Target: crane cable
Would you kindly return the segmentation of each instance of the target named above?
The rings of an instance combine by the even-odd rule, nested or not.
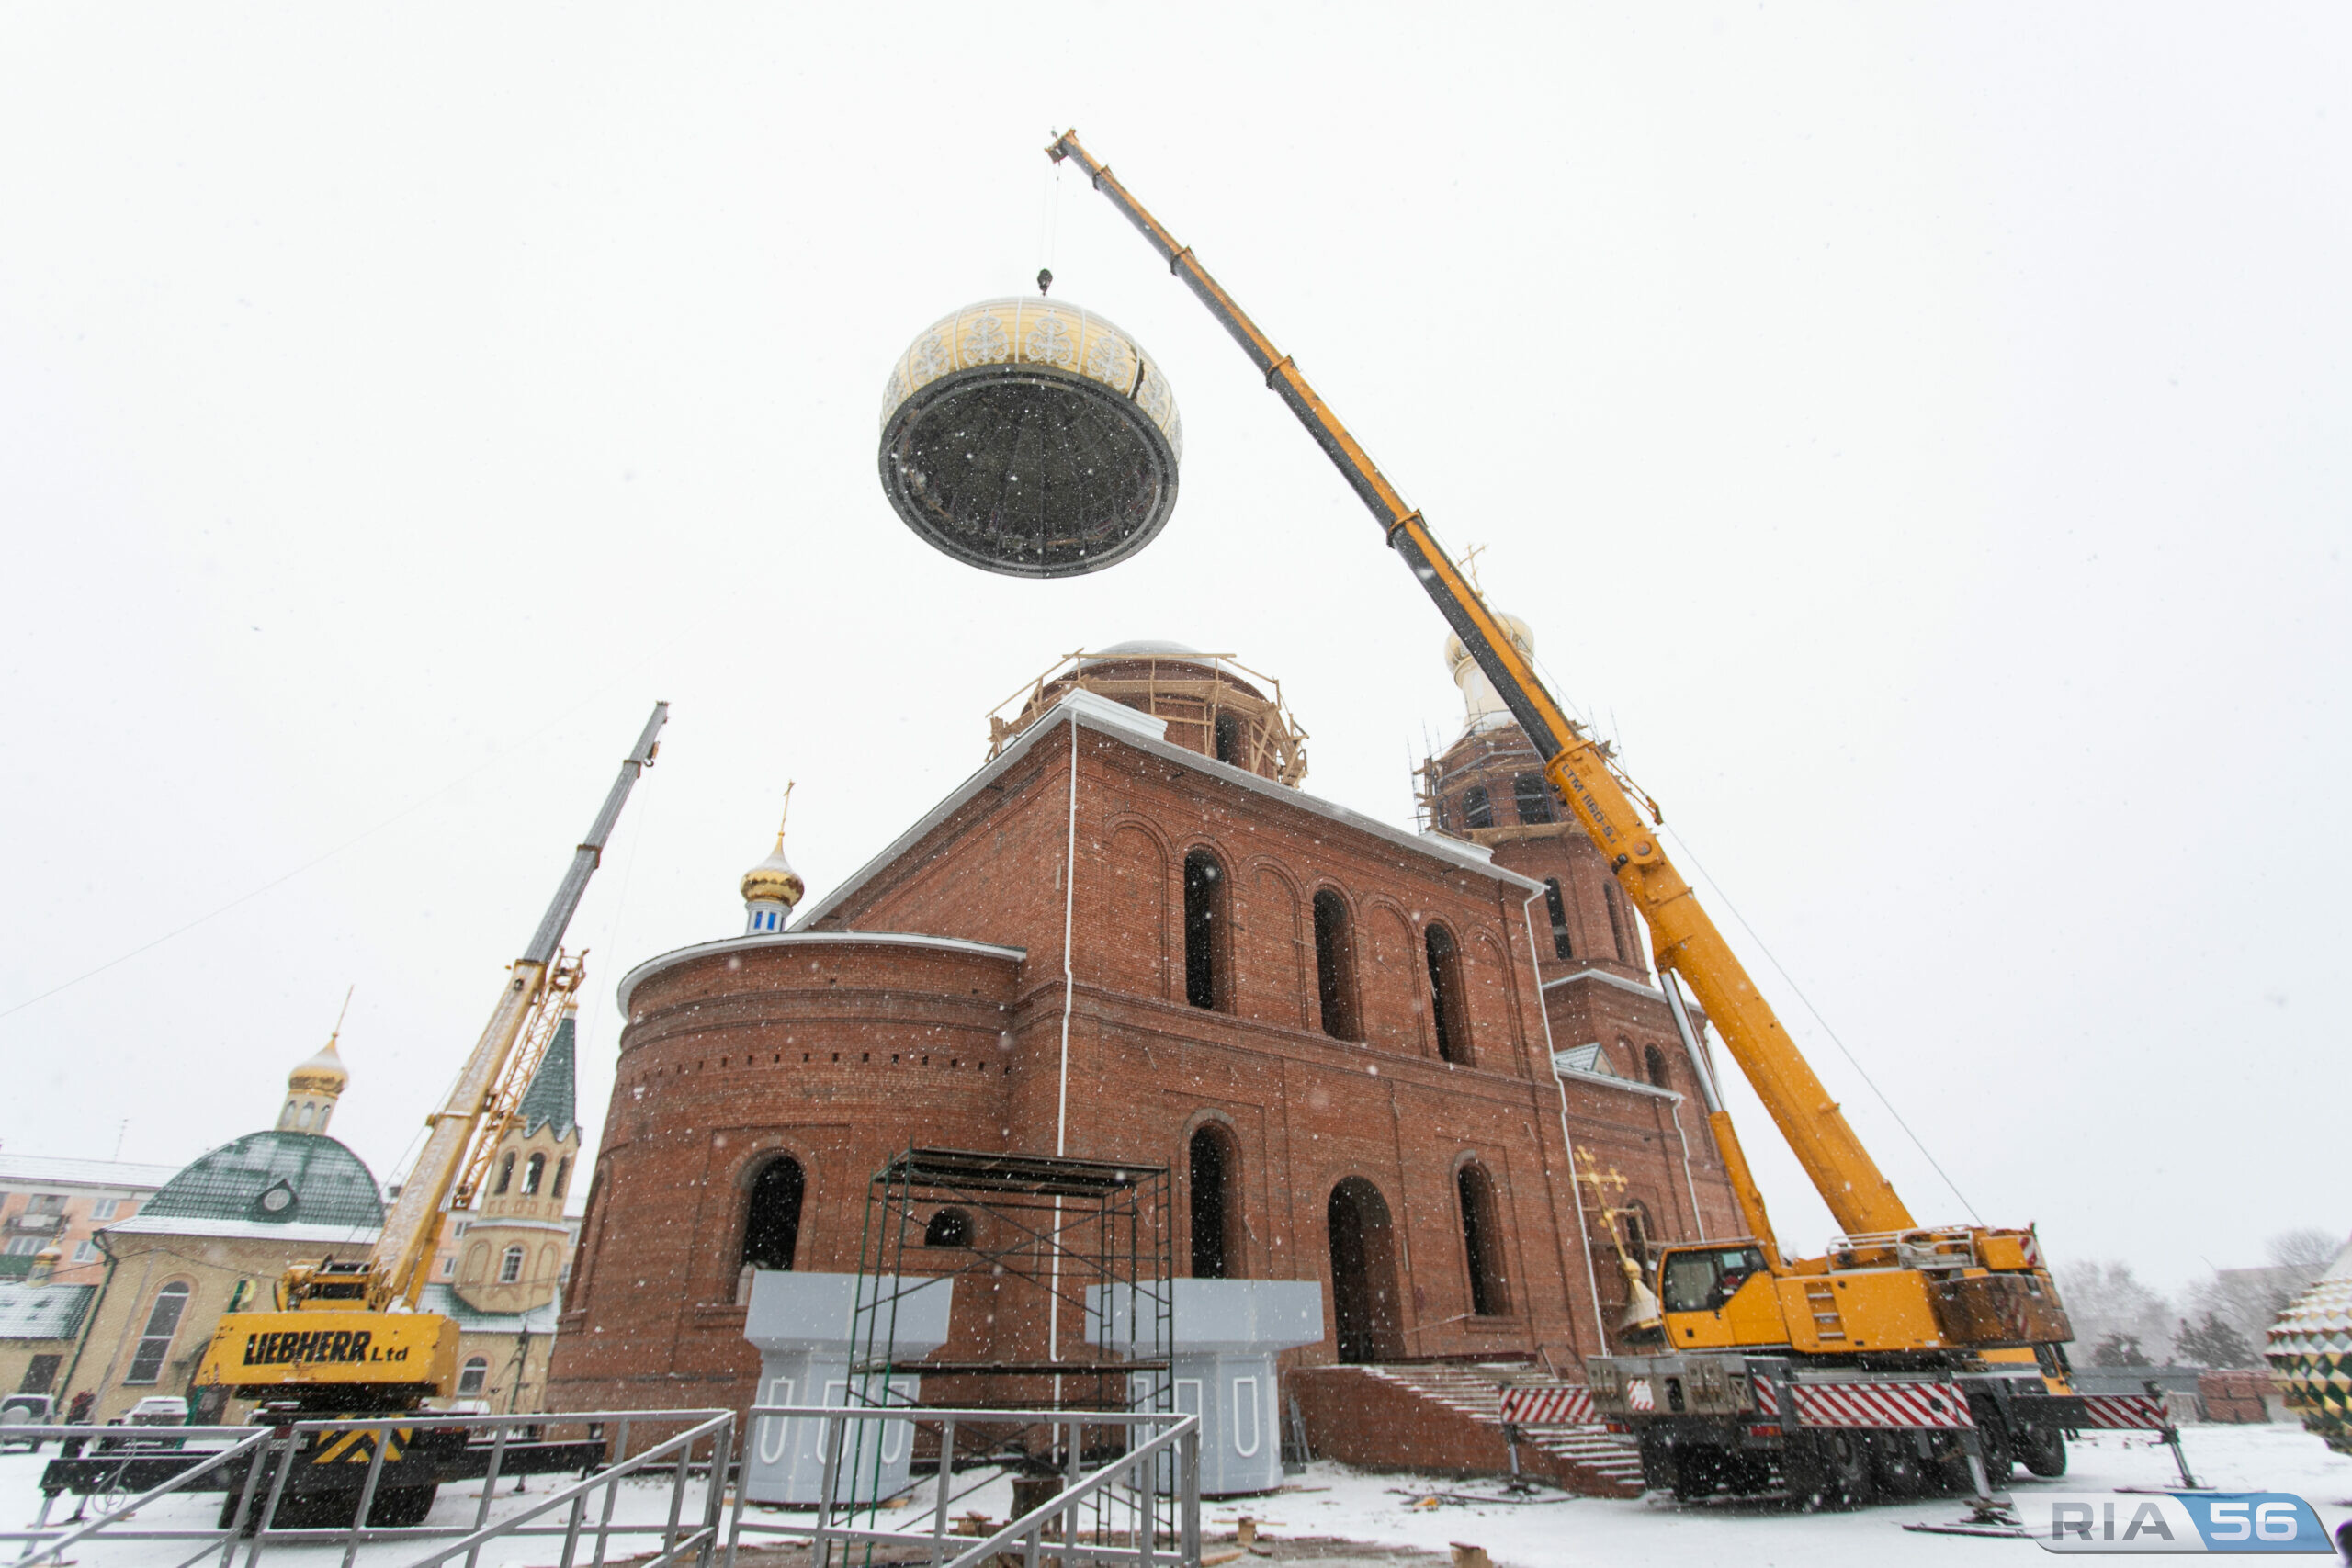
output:
[[[1727,895],[1722,884],[1705,870],[1686,839],[1673,829],[1660,829],[1676,840],[1679,856],[1701,874],[1713,889],[1716,899],[1731,915],[1842,1055],[1973,1219],[1980,1227],[1984,1223],[1972,1203],[1899,1111],[1843,1042]]]

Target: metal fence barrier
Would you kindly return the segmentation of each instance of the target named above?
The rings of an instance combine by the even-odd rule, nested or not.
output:
[[[1199,1416],[1173,1412],[1080,1412],[910,1406],[854,1407],[779,1405],[752,1407],[745,1428],[745,1451],[776,1422],[820,1421],[824,1467],[814,1519],[808,1523],[743,1520],[746,1486],[738,1484],[729,1528],[727,1568],[748,1533],[806,1539],[812,1568],[831,1568],[835,1547],[927,1547],[930,1568],[973,1568],[1009,1550],[1021,1551],[1025,1568],[1040,1568],[1042,1555],[1051,1555],[1065,1568],[1086,1562],[1197,1567],[1200,1559]],[[1045,1428],[1047,1452],[1062,1454],[1059,1491],[1011,1518],[992,1534],[978,1539],[947,1533],[952,1505],[1003,1474],[997,1469],[960,1495],[955,1492],[957,1427]],[[848,1436],[854,1424],[878,1422],[938,1427],[936,1478],[926,1526],[894,1529],[880,1527],[881,1496],[864,1496],[842,1450],[863,1453],[867,1445]],[[1090,1472],[1083,1468],[1084,1435],[1088,1427],[1122,1427],[1126,1450]],[[1159,1504],[1164,1495],[1171,1505],[1164,1522]]]
[[[83,1493],[73,1518],[50,1524],[60,1494],[45,1492],[38,1518],[26,1529],[0,1529],[0,1541],[25,1542],[12,1568],[43,1568],[74,1546],[123,1541],[176,1541],[195,1546],[174,1568],[194,1568],[209,1556],[232,1568],[241,1547],[249,1568],[272,1546],[341,1546],[341,1568],[354,1568],[361,1547],[379,1543],[434,1543],[435,1549],[409,1561],[414,1568],[433,1568],[462,1554],[468,1568],[478,1568],[481,1546],[496,1538],[562,1536],[562,1568],[575,1568],[582,1535],[595,1537],[590,1568],[604,1568],[612,1539],[658,1534],[661,1547],[640,1568],[664,1568],[690,1554],[706,1568],[718,1547],[725,1480],[734,1457],[732,1411],[692,1410],[535,1413],[499,1416],[410,1413],[394,1416],[302,1421],[259,1427],[9,1426],[9,1443],[58,1439],[116,1483]],[[460,1428],[484,1464],[470,1525],[369,1525],[390,1451],[419,1428],[443,1433]],[[489,1517],[501,1479],[523,1480],[504,1465],[511,1440],[551,1428],[580,1428],[611,1458],[588,1475],[495,1522]],[[285,1527],[276,1522],[305,1447],[337,1439],[371,1450],[349,1524],[322,1528]],[[219,1495],[236,1498],[215,1527],[130,1528],[155,1503],[219,1491],[195,1484],[242,1460],[243,1475]],[[614,1518],[621,1483],[667,1477],[671,1496],[663,1522]],[[632,1455],[631,1437],[678,1425],[687,1428]],[[698,1472],[704,1484],[692,1519],[685,1513],[690,1483]],[[552,1510],[570,1506],[564,1524],[534,1525]],[[167,1466],[172,1472],[141,1490],[136,1481]],[[591,1499],[601,1490],[603,1501],[590,1523]]]
[[[241,1427],[9,1426],[9,1442],[62,1440],[79,1458],[110,1463],[68,1520],[49,1522],[61,1493],[45,1493],[38,1518],[26,1529],[0,1529],[0,1540],[25,1543],[10,1568],[46,1568],[74,1547],[170,1540],[190,1550],[170,1568],[196,1568],[210,1557],[217,1568],[254,1568],[270,1547],[341,1547],[340,1568],[355,1568],[363,1547],[425,1547],[421,1555],[398,1554],[405,1568],[438,1568],[458,1559],[478,1568],[485,1546],[546,1537],[562,1540],[558,1568],[605,1568],[615,1540],[658,1537],[650,1557],[628,1552],[632,1568],[734,1568],[735,1552],[763,1537],[806,1540],[811,1568],[833,1568],[837,1551],[897,1547],[937,1568],[976,1568],[1000,1553],[1019,1552],[1026,1568],[1091,1562],[1153,1568],[1197,1568],[1200,1559],[1199,1416],[1187,1414],[781,1405],[753,1407],[738,1445],[736,1415],[727,1410],[559,1412],[483,1417],[422,1414]],[[416,1429],[468,1431],[468,1451],[484,1461],[470,1525],[369,1525],[391,1447]],[[957,1428],[1044,1430],[1059,1489],[984,1538],[949,1534],[950,1506],[1008,1472],[983,1461],[980,1478],[956,1492]],[[767,1423],[819,1422],[825,1463],[821,1499],[806,1520],[746,1519],[741,1461]],[[874,1421],[937,1428],[939,1461],[927,1522],[906,1529],[883,1528],[881,1496],[862,1496],[854,1472]],[[364,1438],[372,1450],[349,1523],[316,1529],[278,1526],[279,1506],[306,1448]],[[492,1521],[493,1493],[503,1477],[509,1442],[551,1429],[580,1429],[607,1458],[587,1473]],[[217,1526],[168,1528],[140,1516],[169,1499],[234,1495]],[[667,1483],[668,1501],[659,1521],[615,1517],[624,1483]],[[1087,1430],[1116,1427],[1125,1450],[1089,1472],[1084,1465]],[[632,1454],[632,1438],[684,1427]],[[198,1484],[232,1466],[243,1472],[211,1488]]]

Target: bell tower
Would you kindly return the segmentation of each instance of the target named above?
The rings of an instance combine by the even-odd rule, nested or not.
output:
[[[1630,902],[1580,826],[1574,821],[1543,773],[1544,763],[1459,637],[1448,637],[1443,653],[1464,702],[1464,728],[1455,741],[1420,768],[1420,806],[1430,828],[1489,848],[1497,863],[1546,884],[1546,892],[1534,909],[1539,963],[1544,982],[1591,970],[1638,982],[1647,981],[1650,967],[1646,936]],[[1507,614],[1500,617],[1516,646],[1532,653],[1533,632],[1523,620]]]

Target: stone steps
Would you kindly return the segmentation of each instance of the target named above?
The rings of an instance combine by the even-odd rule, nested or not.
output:
[[[1463,1426],[1461,1449],[1486,1454],[1501,1448],[1500,1387],[1507,1382],[1521,1386],[1565,1387],[1565,1381],[1532,1372],[1522,1363],[1393,1363],[1314,1370],[1319,1379],[1360,1375],[1432,1413],[1440,1410]],[[1581,1494],[1634,1497],[1643,1491],[1640,1461],[1633,1443],[1596,1427],[1522,1428],[1521,1468]],[[1413,1468],[1410,1454],[1397,1460]]]

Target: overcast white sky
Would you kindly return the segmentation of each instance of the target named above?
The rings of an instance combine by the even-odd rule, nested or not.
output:
[[[1459,724],[1436,617],[1327,464],[1221,333],[1109,208],[1038,151],[1072,123],[1295,356],[1456,551],[1477,543],[1492,597],[1531,621],[1563,695],[1614,732],[1814,1061],[1923,1219],[1960,1209],[1720,905],[1733,899],[1991,1223],[2039,1222],[2058,1255],[2125,1257],[2162,1283],[2260,1258],[2260,1237],[2291,1224],[2352,1227],[2342,1152],[2346,608],[2352,348],[2352,11],[2130,6],[1528,7],[703,7],[654,18],[600,7],[11,7],[0,13],[0,652],[9,702],[0,731],[0,1145],[175,1162],[272,1119],[284,1068],[316,1047],[354,984],[341,1136],[389,1173],[479,1028],[651,701],[674,719],[571,934],[593,948],[582,1110],[601,1119],[627,965],[741,927],[735,877],[765,850],[785,780],[797,777],[791,850],[816,893],[836,884],[982,760],[987,710],[1069,648],[1153,636],[1232,652],[1275,676],[1312,735],[1310,791],[1401,821],[1412,754]],[[892,355],[966,299],[1018,290],[1049,259],[1064,295],[1130,327],[1170,371],[1189,427],[1182,504],[1159,543],[1107,574],[1046,585],[986,577],[929,551],[891,515],[875,477],[876,413]],[[1812,1247],[1831,1224],[1754,1111],[1747,1120],[1785,1240]],[[19,1004],[257,889],[228,911],[45,999]]]

